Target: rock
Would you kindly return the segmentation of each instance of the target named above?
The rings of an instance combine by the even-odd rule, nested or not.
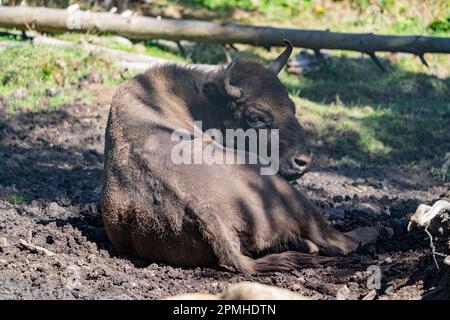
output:
[[[369,215],[378,215],[382,213],[382,209],[378,206],[370,203],[357,203],[352,209],[357,212]]]
[[[59,217],[63,216],[62,213],[64,213],[65,209],[55,202],[51,202],[49,206],[47,207],[46,212],[49,216],[55,217]]]
[[[258,283],[248,282],[242,282],[237,284],[230,287],[221,297],[222,299],[231,300],[308,300],[307,298],[291,291],[273,286],[266,285]]]
[[[450,256],[447,256],[444,260],[444,262],[445,264],[450,266]]]
[[[303,269],[303,274],[308,277],[315,275],[315,273],[314,269],[308,268],[307,269]]]
[[[363,300],[374,300],[377,294],[376,290],[374,289],[370,291],[368,291],[370,292],[366,294],[362,299]]]
[[[289,290],[276,287],[253,282],[240,282],[242,283],[235,284],[230,287],[223,293],[216,295],[204,293],[194,293],[182,294],[171,297],[163,298],[167,300],[219,300],[217,299],[226,300],[308,300],[308,298],[293,292]]]
[[[213,282],[209,284],[210,287],[214,289],[217,289],[219,285],[219,283],[217,282]]]
[[[0,237],[0,248],[4,248],[9,246],[9,243],[7,239],[3,237]]]
[[[219,299],[221,298],[216,295],[205,293],[188,293],[184,294],[180,294],[175,296],[163,298],[163,300],[221,300]]]
[[[303,288],[302,287],[300,284],[296,283],[295,283],[290,286],[290,290],[295,291],[299,291]]]
[[[351,293],[349,288],[345,285],[340,288],[339,289],[336,294],[336,299],[339,300],[348,300],[350,297]]]
[[[394,261],[393,260],[391,257],[387,256],[384,260],[385,263],[390,264]]]
[[[393,286],[389,286],[385,289],[384,293],[387,295],[392,295],[394,292],[394,288]]]

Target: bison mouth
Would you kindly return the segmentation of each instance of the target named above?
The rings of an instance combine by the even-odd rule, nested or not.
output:
[[[280,172],[279,174],[285,179],[290,182],[296,181],[297,180],[303,176],[307,171],[308,170],[304,170],[306,171],[300,172],[289,174],[284,174]]]
[[[312,165],[312,161],[307,164],[302,170],[296,170],[292,168],[287,160],[283,160],[285,161],[281,161],[279,170],[278,174],[288,181],[291,182],[297,180],[303,176],[303,175],[309,171]]]

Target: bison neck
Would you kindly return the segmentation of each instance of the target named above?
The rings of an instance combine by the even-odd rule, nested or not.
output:
[[[192,129],[195,121],[201,121],[203,130],[214,128],[222,129],[224,121],[232,116],[231,113],[222,106],[214,103],[205,96],[202,89],[206,82],[215,76],[215,71],[206,71],[200,68],[187,67],[178,65],[169,65],[167,66],[148,70],[145,75],[151,85],[153,98],[151,104],[153,111],[157,113],[159,119],[169,121],[171,125],[180,128]]]

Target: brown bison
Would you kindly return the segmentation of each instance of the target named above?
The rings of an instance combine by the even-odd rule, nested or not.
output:
[[[235,59],[225,68],[209,68],[171,64],[157,66],[123,84],[113,98],[106,133],[104,176],[102,199],[102,215],[108,235],[116,250],[144,258],[150,261],[186,267],[207,266],[218,266],[238,272],[253,273],[299,268],[307,264],[324,262],[331,258],[323,256],[344,255],[357,249],[359,245],[376,241],[382,228],[360,228],[345,234],[339,232],[326,223],[320,210],[287,181],[300,177],[309,167],[311,160],[305,143],[304,132],[295,115],[295,106],[277,75],[286,63],[292,51],[292,46],[288,41],[286,50],[267,68],[257,62]],[[174,164],[171,157],[173,148],[180,142],[172,139],[173,131],[194,132],[194,121],[202,121],[203,130],[217,129],[224,133],[228,129],[279,129],[279,175],[260,175],[261,164]],[[219,147],[215,150],[225,156],[234,153],[234,149]],[[214,141],[201,140],[201,144],[219,144]],[[197,139],[192,133],[190,139]]]

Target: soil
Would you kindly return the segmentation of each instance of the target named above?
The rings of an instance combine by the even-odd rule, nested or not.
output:
[[[342,265],[313,267],[287,273],[269,273],[256,276],[241,275],[214,269],[184,269],[148,263],[138,259],[121,255],[112,248],[105,233],[99,209],[103,154],[104,130],[113,88],[92,87],[97,97],[97,102],[88,104],[78,103],[61,107],[49,113],[22,113],[12,117],[0,116],[0,299],[155,299],[190,292],[205,292],[216,293],[224,290],[232,283],[248,280],[283,287],[315,299],[361,299],[365,297],[379,299],[419,299],[435,286],[437,272],[430,251],[426,234],[421,231],[406,232],[407,219],[420,203],[432,203],[441,198],[450,196],[450,187],[433,180],[428,174],[407,167],[341,168],[329,165],[325,159],[299,181],[297,186],[327,212],[327,217],[338,229],[349,230],[355,227],[380,224],[394,228],[396,234],[392,239],[361,249],[349,263]],[[381,268],[381,285],[374,290],[368,284],[373,277],[373,268]],[[47,252],[20,244],[21,239],[34,246],[45,248]]]

